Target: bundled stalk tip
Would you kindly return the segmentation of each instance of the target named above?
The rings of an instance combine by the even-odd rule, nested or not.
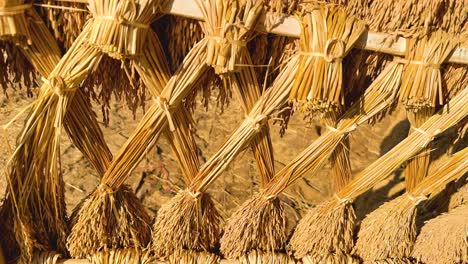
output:
[[[117,191],[114,192],[107,187],[100,185],[83,203],[77,215],[77,219],[70,222],[75,223],[67,240],[67,247],[72,257],[77,258],[85,258],[93,255],[99,251],[106,251],[112,249],[119,249],[128,248],[141,249],[147,246],[151,238],[151,217],[147,214],[146,210],[130,188],[123,186]]]
[[[187,254],[186,251],[199,252],[203,251],[210,252],[215,252],[218,247],[218,240],[221,235],[221,230],[222,218],[208,193],[200,193],[194,194],[188,191],[180,192],[159,210],[153,228],[154,232],[153,237],[152,249],[158,258],[165,259],[172,255],[172,257],[179,257]]]

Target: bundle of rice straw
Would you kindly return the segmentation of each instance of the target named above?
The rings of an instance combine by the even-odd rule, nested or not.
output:
[[[468,218],[468,204],[464,204],[447,213],[439,216],[426,222],[416,240],[411,256],[419,262],[429,264],[451,264],[455,263],[459,264],[468,262],[468,230],[466,222]]]
[[[208,40],[208,54],[212,57],[207,57],[207,64],[214,68],[215,73],[219,74],[225,83],[232,87],[246,114],[253,108],[256,102],[260,97],[260,87],[257,81],[249,53],[245,46],[248,40],[252,38],[253,29],[262,10],[261,2],[256,2],[250,1],[215,2],[209,1],[197,1],[198,5],[205,15],[209,15],[202,24],[202,28]],[[220,217],[207,193],[200,191],[194,192],[190,191],[182,191],[160,210],[154,226],[153,248],[158,256],[163,257],[180,255],[182,251],[192,252],[203,251],[215,251],[220,233],[219,227],[212,224],[219,223]],[[260,176],[260,183],[265,184],[274,173],[272,150],[272,146],[267,125],[259,128],[251,143]],[[199,233],[199,241],[192,238],[195,233]],[[186,182],[189,186],[193,186],[193,179]],[[198,174],[206,173],[203,168]],[[200,177],[194,173],[193,178]],[[219,18],[212,17],[215,13]]]
[[[264,190],[246,202],[234,213],[229,222],[230,229],[226,229],[221,242],[221,250],[226,256],[234,258],[242,256],[253,250],[260,250],[270,252],[284,250],[286,239],[286,225],[284,221],[284,213],[281,206],[275,205],[277,195],[289,184],[311,170],[319,169],[342,139],[358,125],[367,121],[387,108],[392,102],[395,97],[395,87],[399,84],[402,67],[399,63],[394,63],[389,66],[367,91],[365,95],[348,110],[346,116],[335,130],[330,130],[317,141],[299,155],[273,178]],[[272,88],[266,92],[263,98],[280,88],[288,95],[296,75],[298,56],[294,56],[275,81]],[[207,185],[212,178],[208,177],[200,184]],[[243,141],[235,143],[241,147]],[[222,164],[223,160],[219,159],[218,163]],[[286,77],[289,77],[290,81],[286,82]],[[250,120],[246,119],[244,123]],[[234,138],[233,134],[230,140]]]
[[[32,218],[27,205],[21,205],[17,208],[17,203],[14,199],[16,195],[22,197],[29,195],[29,191],[23,190],[16,178],[13,182],[9,177],[10,183],[8,190],[7,198],[1,210],[8,222],[2,223],[0,227],[5,238],[2,242],[7,250],[7,258],[11,259],[17,256],[18,254],[15,238],[19,236],[19,246],[22,250],[22,262],[31,257],[32,249],[35,245],[29,241],[29,234],[23,238],[21,234],[17,234],[18,230],[29,233],[33,230],[42,237],[33,238],[44,244],[42,249],[50,249],[61,243],[59,240],[57,244],[57,234],[54,234],[54,228],[50,228],[46,226],[41,230],[41,226],[47,223],[40,220],[40,225],[37,230],[30,226],[32,223],[21,224],[21,222]],[[74,114],[65,116],[65,126],[70,135],[72,140],[92,162],[98,170],[106,163],[110,162],[109,151],[104,141],[102,133],[97,122],[96,117],[92,111],[88,102],[79,91],[75,100],[71,102],[71,107],[77,111]],[[60,51],[54,39],[33,9],[28,9],[26,13],[27,17],[27,25],[29,32],[30,43],[22,43],[25,45],[18,45],[24,55],[42,76],[48,76],[59,61],[60,57]],[[46,198],[60,205],[57,212],[64,212],[64,202],[59,200],[64,197],[58,193],[57,197],[52,197]],[[16,219],[17,212],[22,212],[25,219],[21,220]],[[28,149],[21,145],[15,154],[16,155]],[[45,237],[49,229],[51,229],[50,239]],[[26,192],[26,195],[18,194],[15,192]],[[82,134],[78,137],[73,137],[72,134]],[[28,126],[33,126],[38,125],[30,122]],[[37,193],[42,193],[41,189],[37,189]],[[50,208],[52,217],[54,209]],[[25,186],[30,187],[26,181]],[[30,237],[37,236],[33,233]],[[59,230],[64,226],[58,226]],[[80,133],[86,131],[85,135]],[[36,102],[38,106],[41,102]],[[28,137],[23,134],[23,138]],[[34,154],[31,152],[26,155]],[[21,138],[17,141],[21,142]]]
[[[127,246],[132,244],[132,238],[125,237],[125,233],[131,228],[131,234],[135,234],[140,245],[134,245],[137,249],[148,244],[150,237],[149,217],[139,202],[133,201],[127,205],[123,205],[122,212],[116,214],[112,210],[105,213],[103,217],[107,222],[130,218],[129,223],[116,230],[113,225],[102,225],[102,220],[96,217],[90,210],[109,210],[113,207],[105,204],[106,200],[113,200],[120,202],[129,199],[118,194],[125,191],[126,187],[124,186],[112,193],[102,193],[98,195],[94,193],[84,201],[83,205],[75,209],[72,219],[73,224],[71,233],[68,239],[68,248],[73,256],[81,257],[94,254],[103,248],[110,253],[115,249]],[[185,181],[190,182],[191,177],[197,173],[199,164],[196,148],[191,132],[188,114],[183,107],[173,114],[174,125],[174,131],[165,130],[182,170]],[[151,92],[157,101],[160,93],[169,78],[169,72],[162,48],[154,32],[148,34],[148,44],[144,51],[144,55],[137,61],[135,66],[143,81],[151,88]],[[137,203],[138,209],[133,211],[124,207]],[[90,240],[95,242],[90,245]],[[135,195],[126,193],[132,197]],[[142,223],[138,224],[143,219]]]
[[[463,102],[468,96],[468,90],[466,89],[456,96],[442,109],[438,113],[427,120],[420,128],[417,133],[413,133],[391,150],[357,175],[340,191],[336,194],[336,198],[327,202],[315,209],[310,211],[297,226],[290,242],[290,248],[296,257],[300,258],[308,254],[315,256],[317,251],[322,251],[338,252],[343,251],[349,253],[353,246],[353,241],[355,225],[355,215],[343,210],[345,206],[358,196],[374,186],[389,175],[402,164],[420,151],[438,135],[463,120],[468,114]],[[312,258],[316,263],[316,257]]]
[[[403,62],[407,64],[404,72],[399,96],[407,110],[408,118],[413,129],[418,129],[434,112],[436,107],[445,103],[445,92],[443,91],[442,78],[440,66],[451,53],[458,43],[457,37],[448,34],[440,30],[426,35],[420,38],[408,39],[408,45],[407,54]],[[407,191],[411,191],[427,174],[429,169],[430,159],[431,143],[421,153],[409,161],[405,169],[405,183]]]
[[[391,201],[384,204],[370,214],[362,221],[354,252],[362,258],[367,263],[407,263],[414,243],[416,239],[416,226],[417,206],[424,201],[430,196],[441,190],[446,184],[457,179],[465,174],[468,163],[468,148],[465,148],[448,159],[445,163],[415,186],[410,190],[407,189],[405,194]]]
[[[365,23],[352,16],[347,16],[345,10],[335,5],[314,5],[311,7],[305,6],[305,12],[300,19],[301,23],[300,55],[300,73],[297,77],[290,95],[290,100],[298,101],[299,107],[302,111],[333,112],[340,113],[345,103],[344,98],[343,72],[342,61],[345,56],[349,52],[366,28]]]

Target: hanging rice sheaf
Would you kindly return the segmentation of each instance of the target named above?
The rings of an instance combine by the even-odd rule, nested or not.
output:
[[[384,204],[370,214],[362,221],[355,248],[355,253],[367,262],[375,262],[382,263],[386,261],[389,263],[404,263],[409,262],[410,254],[414,243],[416,239],[416,220],[418,205],[422,203],[430,197],[428,196],[433,196],[447,184],[462,176],[466,173],[468,162],[468,148],[465,148],[452,156],[436,170],[410,189],[407,188],[405,194]]]
[[[5,132],[23,113],[27,115],[5,168],[7,190],[0,206],[0,263],[219,263],[226,259],[241,263],[402,263],[464,263],[468,261],[466,216],[467,208],[464,203],[426,222],[418,236],[416,225],[419,206],[428,204],[448,183],[466,177],[467,147],[462,142],[467,129],[468,69],[464,53],[468,44],[468,0],[387,1],[353,0],[303,1],[291,0],[73,0],[0,0],[0,85],[6,95],[18,87],[26,87],[28,95],[38,98],[3,127]],[[125,183],[142,159],[157,143],[161,134],[167,138],[182,173],[185,187],[161,207],[153,221],[135,192]],[[356,175],[352,174],[349,136],[362,124],[379,122],[400,101],[405,109],[411,126],[409,136]],[[206,162],[201,164],[191,115],[200,92],[205,109],[213,93],[222,110],[234,99],[239,106],[243,120]],[[245,149],[251,149],[256,162],[259,189],[232,214],[225,224],[219,206],[207,190]],[[329,160],[333,187],[332,197],[308,211],[289,235],[288,217],[279,194],[307,174],[316,175]],[[72,143],[89,161],[100,178],[99,184],[67,217],[61,151],[61,137],[64,130]],[[280,133],[285,133],[288,120],[295,111],[301,111],[309,123],[319,121],[326,129],[318,138],[277,172],[269,123],[274,120],[281,123]],[[134,115],[139,108],[146,110],[135,130],[115,154],[110,151],[92,106],[93,100],[102,108],[104,125],[108,124],[113,99],[124,100]],[[360,224],[352,202],[404,164],[405,193],[374,210]],[[432,141],[457,129],[460,133],[452,149],[461,149],[431,171]]]
[[[438,263],[442,264],[455,263],[466,263],[468,260],[468,240],[466,220],[468,216],[468,205],[464,204],[454,209],[450,212],[439,216],[426,222],[422,228],[420,233],[416,239],[411,256],[418,261],[429,264],[433,264]]]
[[[40,230],[43,225],[48,223],[40,220],[35,229],[30,229],[34,224],[27,221],[20,225],[21,219],[15,219],[10,215],[16,215],[27,218],[32,216],[30,209],[34,203],[34,199],[31,201],[26,198],[31,193],[27,190],[23,193],[18,193],[22,188],[23,184],[29,188],[37,189],[38,193],[43,193],[43,188],[47,185],[38,185],[42,179],[31,181],[33,179],[27,180],[23,183],[17,178],[9,179],[11,184],[7,190],[7,197],[1,209],[1,214],[9,221],[4,223],[0,221],[2,232],[5,239],[1,241],[7,250],[7,258],[10,259],[18,255],[17,243],[22,250],[22,261],[31,257],[31,247],[37,246],[41,243],[49,244],[46,248],[60,246],[54,233],[54,227],[45,227],[50,233],[49,243],[46,238],[38,232],[37,235],[42,237],[36,237],[36,245],[32,244],[28,244],[28,233],[34,230]],[[76,98],[71,104],[72,108],[76,109],[77,113],[70,115],[65,115],[65,127],[71,136],[75,132],[81,136],[71,139],[78,147],[90,160],[97,169],[101,168],[104,163],[99,161],[109,152],[105,144],[94,114],[91,110],[90,105],[80,92],[78,92]],[[30,35],[30,42],[26,45],[19,45],[23,54],[30,62],[33,67],[43,76],[48,76],[58,62],[60,57],[60,51],[55,41],[37,15],[33,9],[27,9],[27,24]],[[34,150],[26,148],[20,144],[19,148],[15,152],[17,156],[23,151],[28,151],[30,156],[34,154]],[[52,192],[52,197],[45,199],[51,199],[51,201],[59,201],[57,204],[63,204],[59,200],[64,197],[58,193]],[[49,128],[47,124],[39,124],[30,123],[29,125],[36,126],[37,131],[42,131],[43,127]],[[40,109],[40,99],[33,108]],[[6,20],[14,25],[16,20]],[[17,204],[22,199],[24,199],[25,204]],[[84,131],[89,132],[81,134],[76,131]],[[21,236],[17,241],[14,241],[16,236]],[[50,179],[52,184],[56,184],[55,180]],[[11,158],[14,164],[16,158]],[[15,196],[21,197],[15,201]],[[96,150],[94,153],[89,151],[94,149]],[[47,211],[37,207],[45,213]],[[59,207],[54,210],[63,210]],[[14,177],[14,175],[9,175],[9,177]],[[40,95],[48,96],[41,93]]]

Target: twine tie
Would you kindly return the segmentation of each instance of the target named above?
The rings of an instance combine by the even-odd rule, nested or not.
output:
[[[428,199],[428,197],[422,194],[417,196],[414,196],[410,194],[409,197],[410,200],[414,202],[415,205],[419,204],[419,203]]]
[[[340,204],[348,203],[352,203],[353,201],[352,199],[348,198],[343,198],[339,197],[335,192],[334,197]]]
[[[326,127],[327,129],[338,134],[345,134],[349,133],[353,131],[358,127],[356,126],[358,125],[354,124],[353,125],[347,128],[341,130],[336,128],[332,126],[328,126],[328,124]]]
[[[98,186],[98,190],[106,194],[113,194],[114,192],[114,190],[109,186],[106,184],[102,183]]]
[[[67,88],[66,82],[65,81],[62,77],[58,76],[55,76],[51,77],[49,79],[43,78],[42,79],[43,82],[48,84],[53,90],[56,95],[60,97],[61,97],[67,92],[72,92],[76,90],[78,88]]]
[[[169,103],[168,103],[167,99],[157,96],[154,100],[158,107],[164,111],[167,118],[170,131],[175,131],[175,126],[173,121]]]
[[[330,63],[337,62],[341,62],[345,55],[346,49],[346,43],[342,40],[337,38],[333,38],[326,41],[324,51],[323,53],[319,52],[300,52],[297,54],[307,56],[322,57],[325,61]],[[332,53],[332,47],[335,47],[334,46],[338,47],[336,55]]]
[[[428,132],[419,128],[411,126],[413,127],[410,128],[417,132],[427,137],[428,139],[432,141],[434,139],[435,135]]]
[[[257,131],[261,129],[262,125],[262,124],[267,118],[267,116],[263,114],[259,114],[261,115],[258,115],[253,118],[251,116],[247,115],[246,114],[245,119],[247,119],[247,121],[251,123],[253,128]]]
[[[197,191],[197,192],[194,193],[190,191],[188,191],[189,195],[196,200],[199,199],[202,193]]]
[[[409,64],[418,65],[425,67],[432,68],[436,70],[439,70],[441,66],[441,64],[435,63],[431,63],[423,61],[413,60],[411,60],[403,58],[397,58],[393,61],[406,65],[411,65]]]

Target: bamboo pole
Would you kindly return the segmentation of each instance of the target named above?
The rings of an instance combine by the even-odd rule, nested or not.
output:
[[[402,37],[397,37],[391,42],[387,40],[394,39],[394,36],[389,34],[376,32],[370,32],[368,31],[363,34],[356,43],[354,47],[361,49],[385,53],[395,55],[404,55],[407,48],[406,39]],[[272,14],[266,13],[261,16],[260,20],[257,24],[256,30],[262,32],[266,32],[291,37],[298,38],[301,32],[300,23],[294,16],[286,16],[273,26],[272,23],[273,19]],[[197,5],[195,0],[172,0],[163,11],[168,14],[190,18],[198,20],[203,20],[203,14]],[[468,47],[462,46],[458,46],[446,61],[451,63],[468,64]],[[56,0],[59,1],[81,3],[88,3],[88,0]]]

